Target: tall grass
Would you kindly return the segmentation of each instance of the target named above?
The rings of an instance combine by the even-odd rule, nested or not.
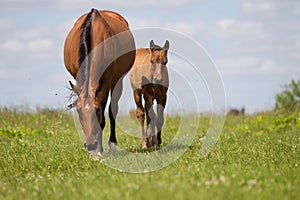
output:
[[[193,142],[179,159],[163,169],[154,172],[143,174],[137,174],[123,173],[111,168],[100,162],[89,159],[75,128],[72,114],[59,110],[41,109],[36,112],[24,111],[17,109],[9,109],[1,108],[0,113],[0,199],[80,199],[84,198],[97,199],[162,199],[166,198],[181,199],[282,199],[300,199],[300,114],[296,111],[287,113],[282,111],[278,112],[271,112],[250,116],[227,116],[223,132],[217,144],[211,153],[206,157],[200,160],[199,153],[201,146],[201,139],[205,134],[209,124],[209,117],[202,117],[199,121],[199,128]],[[131,152],[140,152],[139,140],[122,132],[119,127],[118,136],[119,146]],[[167,145],[171,140],[178,127],[179,117],[167,117],[163,132],[163,145]],[[106,126],[104,135],[108,135],[109,130]],[[118,121],[129,120],[125,118]]]

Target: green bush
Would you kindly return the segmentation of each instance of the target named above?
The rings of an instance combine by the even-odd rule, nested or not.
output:
[[[291,83],[283,85],[282,87],[282,91],[280,93],[276,94],[275,99],[276,100],[275,104],[275,108],[277,109],[281,109],[292,110],[298,107],[300,107],[300,81],[298,81],[292,80]]]

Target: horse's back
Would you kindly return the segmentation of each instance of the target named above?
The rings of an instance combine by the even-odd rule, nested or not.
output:
[[[133,68],[141,67],[141,66],[146,64],[150,64],[150,49],[148,48],[140,48],[136,50],[136,58],[132,67]]]
[[[150,53],[150,49],[148,48],[140,48],[136,50],[136,55],[134,63],[130,71],[130,79],[131,85],[133,90],[141,89],[142,87],[142,77],[147,77],[151,75]]]

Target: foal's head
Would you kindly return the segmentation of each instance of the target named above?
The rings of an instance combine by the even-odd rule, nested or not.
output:
[[[151,40],[150,43],[151,57],[150,59],[152,67],[153,73],[153,83],[161,83],[163,78],[163,74],[162,72],[163,68],[165,68],[168,61],[167,54],[169,47],[169,42],[167,39],[163,47],[159,47],[161,46],[155,44],[153,40]]]

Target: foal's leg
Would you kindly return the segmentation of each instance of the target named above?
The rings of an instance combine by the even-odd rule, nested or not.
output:
[[[166,99],[167,99],[166,95],[162,95],[161,97],[157,99],[157,115],[158,115],[156,123],[157,133],[158,146],[160,146],[162,141],[161,138],[161,130],[164,123],[164,110],[166,103]]]
[[[136,110],[136,116],[139,121],[140,125],[141,133],[141,143],[142,149],[148,148],[147,147],[147,141],[144,128],[144,108],[142,104],[142,91],[140,90],[135,90],[134,93],[134,99],[137,107]]]
[[[150,137],[152,140],[149,145],[150,146],[154,146],[156,149],[158,145],[157,139],[155,133],[156,115],[153,108],[153,97],[148,94],[144,94],[145,103],[147,119],[147,136],[150,140]]]
[[[121,96],[123,87],[122,80],[122,78],[118,80],[117,81],[113,87],[111,93],[111,101],[109,107],[109,116],[111,129],[109,141],[109,145],[108,143],[110,149],[108,150],[112,153],[116,153],[117,149],[116,148],[117,143],[115,125],[115,119],[117,115],[118,111],[118,102]]]

